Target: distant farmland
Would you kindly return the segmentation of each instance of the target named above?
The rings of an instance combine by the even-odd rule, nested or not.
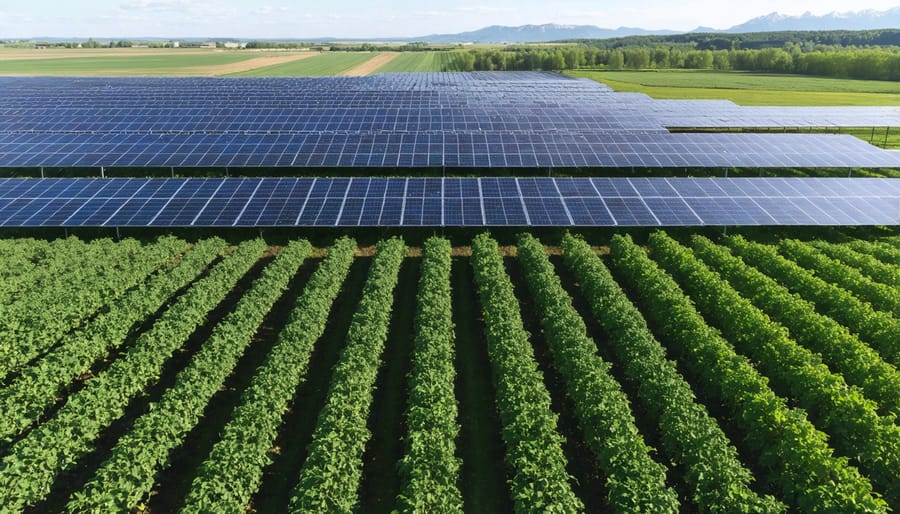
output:
[[[691,71],[671,70],[649,71],[600,71],[579,70],[566,73],[572,76],[593,79],[607,84],[619,91],[644,93],[658,99],[726,99],[742,105],[857,105],[861,106],[900,105],[900,84],[894,82],[859,80],[789,75],[779,75],[724,71]]]
[[[382,52],[308,52],[202,50],[186,49],[125,49],[70,49],[41,51],[28,49],[0,49],[0,75],[49,75],[98,76],[215,76],[248,77],[311,76],[330,76],[344,74],[380,56],[391,55],[397,56],[380,65],[376,62],[370,63],[371,69],[361,69],[359,74],[401,72],[437,72],[447,70],[450,65],[452,51],[405,52],[397,54],[386,54]]]
[[[371,59],[378,54],[365,52],[367,53],[323,53],[322,55],[302,60],[228,75],[236,77],[299,76],[330,76],[339,75]]]
[[[160,76],[204,74],[200,68],[204,67],[228,65],[259,57],[259,53],[188,53],[180,54],[176,51],[126,54],[122,52],[111,53],[107,56],[79,57],[75,50],[71,57],[20,59],[0,59],[0,75],[66,75],[89,76],[144,76],[153,75]]]
[[[401,72],[438,72],[444,70],[449,61],[450,52],[407,52],[402,53],[390,62],[378,69],[376,73]]]

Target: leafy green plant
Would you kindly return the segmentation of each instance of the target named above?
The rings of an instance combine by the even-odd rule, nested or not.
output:
[[[109,310],[101,314],[89,324],[66,337],[66,344],[54,349],[25,369],[19,377],[0,391],[0,411],[4,414],[0,419],[0,440],[9,441],[34,422],[54,403],[57,397],[74,378],[90,370],[92,364],[122,344],[133,327],[164,306],[171,296],[202,272],[224,247],[226,243],[220,239],[210,239],[199,242],[179,260],[178,265],[168,272],[155,275],[145,284],[129,292],[110,306]]]
[[[380,242],[363,291],[363,295],[349,327],[346,345],[334,369],[325,405],[319,414],[307,458],[302,467],[298,483],[294,489],[289,507],[291,512],[353,512],[358,500],[358,489],[362,474],[362,458],[366,444],[371,436],[367,423],[380,361],[389,329],[395,289],[406,249],[402,240],[396,238]]]
[[[858,252],[868,254],[873,256],[884,263],[895,266],[900,266],[900,247],[890,244],[885,241],[869,241],[858,239],[846,243],[848,247]]]
[[[694,236],[692,246],[694,253],[716,271],[755,305],[790,330],[790,336],[806,347],[822,356],[825,363],[833,370],[840,373],[848,383],[860,387],[866,396],[879,404],[881,411],[895,415],[900,413],[900,372],[892,365],[884,361],[881,356],[843,326],[832,319],[816,312],[815,305],[792,293],[772,278],[746,264],[727,249],[701,236]]]
[[[308,281],[275,345],[254,377],[223,430],[222,435],[201,467],[186,498],[184,512],[244,513],[252,495],[258,488],[265,466],[271,462],[270,450],[277,436],[282,419],[297,388],[304,380],[314,345],[324,332],[329,313],[353,262],[356,241],[343,237],[331,247],[326,258]]]
[[[672,278],[647,257],[643,249],[632,243],[629,237],[616,235],[612,240],[611,250],[614,267],[631,289],[640,291],[639,300],[646,314],[685,367],[695,378],[696,385],[728,406],[734,415],[732,419],[746,434],[744,443],[757,458],[759,466],[771,473],[770,480],[779,486],[784,499],[797,509],[807,512],[887,512],[887,504],[873,494],[872,484],[842,457],[835,457],[825,434],[819,431],[808,421],[804,412],[789,408],[785,399],[776,395],[746,357],[738,355],[730,344],[706,323]]]
[[[587,329],[556,274],[540,242],[526,233],[518,238],[518,258],[522,265],[529,288],[539,310],[555,365],[565,380],[568,394],[574,405],[576,414],[588,445],[597,458],[607,482],[609,505],[618,512],[679,513],[679,504],[675,492],[666,485],[666,468],[650,457],[651,448],[646,445],[636,426],[627,397],[616,380],[610,374],[610,365],[597,354],[595,342],[587,335]]]
[[[900,291],[892,287],[874,281],[855,268],[846,265],[829,257],[814,247],[800,241],[788,239],[784,239],[778,242],[779,252],[803,267],[813,271],[818,278],[836,285],[855,295],[859,299],[869,303],[877,310],[888,312],[896,316],[900,313]]]
[[[740,236],[733,236],[725,239],[726,244],[731,247],[734,253],[793,291],[798,293],[805,299],[814,303],[820,312],[847,326],[852,331],[858,333],[860,338],[872,345],[886,361],[896,366],[900,364],[900,320],[887,313],[876,311],[868,304],[861,301],[845,290],[821,279],[792,262],[779,255],[773,247],[749,241]]]
[[[149,412],[138,418],[130,431],[123,436],[112,449],[108,458],[81,491],[74,494],[67,508],[73,512],[121,512],[133,509],[152,488],[157,473],[168,465],[169,452],[182,444],[184,437],[199,421],[208,402],[221,387],[243,353],[249,345],[266,315],[287,288],[290,281],[310,251],[310,244],[305,241],[295,241],[288,244],[262,272],[238,302],[234,310],[219,323],[187,366],[178,374],[174,385],[165,392],[159,401],[151,405]],[[130,470],[125,475],[123,469]]]
[[[566,233],[562,243],[566,266],[575,274],[594,315],[609,335],[609,343],[623,365],[626,376],[640,384],[637,391],[640,404],[657,422],[665,455],[671,463],[685,467],[684,479],[692,491],[692,502],[701,512],[730,513],[772,513],[784,511],[786,507],[770,497],[760,497],[748,485],[754,480],[749,470],[742,465],[735,449],[715,420],[696,398],[690,384],[679,373],[674,363],[666,359],[666,351],[652,334],[639,310],[632,304],[599,257],[584,241]]]
[[[56,475],[75,464],[78,458],[91,450],[93,443],[103,430],[124,414],[129,402],[159,375],[165,361],[205,319],[208,314],[258,258],[264,246],[262,242],[249,241],[245,243],[211,270],[208,276],[195,283],[154,325],[149,331],[142,334],[130,349],[106,371],[87,382],[86,387],[70,397],[54,417],[37,427],[14,445],[0,467],[0,484],[4,484],[0,496],[1,504],[10,506],[23,505],[41,500],[48,493]]]
[[[72,258],[80,264],[61,275],[54,273],[48,281],[30,284],[28,294],[18,297],[15,302],[0,305],[0,377],[9,374],[55,345],[68,332],[83,324],[86,319],[110,302],[120,297],[130,289],[142,283],[152,272],[166,267],[181,253],[187,249],[187,243],[167,235],[146,246],[132,240],[117,242],[102,240],[89,244],[90,251],[85,255],[72,254],[60,255],[62,259]]]
[[[651,255],[662,267],[679,280],[682,287],[694,300],[699,311],[740,351],[751,358],[757,367],[769,380],[774,390],[784,396],[793,399],[810,414],[812,421],[821,429],[830,435],[830,439],[840,453],[858,459],[858,465],[882,490],[890,502],[900,500],[896,471],[900,469],[900,429],[894,424],[895,416],[884,418],[878,416],[874,402],[863,397],[859,390],[848,386],[841,376],[833,374],[822,362],[820,357],[790,339],[787,331],[735,291],[730,284],[695,257],[691,251],[661,232],[651,234],[649,244]]]
[[[445,239],[435,237],[426,241],[417,298],[416,329],[410,376],[409,399],[406,420],[408,430],[405,455],[400,463],[400,473],[404,484],[397,498],[398,510],[402,512],[463,512],[463,498],[457,485],[460,469],[460,460],[455,455],[455,442],[459,429],[455,396],[454,333],[450,277],[451,271],[451,243]]]
[[[863,274],[876,281],[896,289],[900,288],[900,266],[885,263],[870,254],[854,250],[852,244],[836,244],[823,241],[812,241],[810,244],[832,258],[858,270]]]
[[[506,273],[497,243],[486,234],[481,234],[473,240],[472,266],[484,316],[485,329],[498,409],[502,425],[501,435],[506,448],[506,460],[514,472],[510,482],[513,501],[517,512],[580,512],[585,508],[572,490],[566,470],[567,462],[562,449],[563,438],[557,430],[557,415],[551,410],[551,399],[535,360],[532,348],[522,322],[518,304],[511,281]]]

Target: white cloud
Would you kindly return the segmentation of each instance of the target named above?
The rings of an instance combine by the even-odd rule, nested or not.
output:
[[[480,6],[464,6],[445,10],[425,10],[415,11],[411,14],[416,17],[450,17],[471,16],[482,16],[495,15],[514,12],[515,10],[511,8]]]
[[[455,12],[467,14],[483,15],[487,15],[507,13],[516,11],[512,8],[481,6],[470,6],[468,7],[460,7],[453,9]]]
[[[259,16],[271,16],[277,14],[282,14],[288,12],[288,9],[285,7],[274,7],[270,5],[265,5],[257,8],[252,11],[251,10],[251,14]]]
[[[424,11],[416,11],[411,14],[416,17],[442,17],[451,15],[451,11],[431,10]]]
[[[130,10],[145,11],[162,12],[180,10],[192,7],[190,1],[186,0],[130,0],[120,5],[121,9]]]

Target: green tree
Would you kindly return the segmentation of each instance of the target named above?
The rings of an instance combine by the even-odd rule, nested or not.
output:
[[[615,70],[623,69],[625,64],[623,51],[619,50],[615,50],[610,53],[608,63],[608,67],[611,69],[617,69]]]

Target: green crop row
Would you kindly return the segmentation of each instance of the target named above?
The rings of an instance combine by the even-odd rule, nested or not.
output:
[[[858,333],[861,339],[873,345],[883,359],[896,366],[900,363],[900,320],[887,313],[875,311],[869,304],[861,301],[842,288],[818,278],[808,271],[779,255],[773,247],[751,242],[739,236],[733,236],[725,240],[736,255],[742,257],[744,261],[762,270],[768,275],[809,301],[814,303],[819,311],[846,325],[852,331]]]
[[[0,245],[0,303],[9,303],[48,276],[59,278],[63,275],[48,271],[53,268],[59,269],[67,265],[80,265],[76,257],[87,253],[86,245],[77,238],[71,237],[50,242],[30,239],[20,239],[4,240]],[[78,247],[79,251],[70,253],[71,259],[59,259],[55,257],[69,247]]]
[[[774,319],[788,328],[792,337],[808,348],[822,356],[828,366],[843,376],[847,382],[861,388],[866,396],[880,405],[882,411],[896,414],[900,413],[900,372],[892,365],[886,362],[871,348],[862,342],[845,327],[828,317],[816,313],[814,304],[799,297],[770,277],[743,262],[740,258],[733,256],[729,250],[701,236],[694,236],[692,245],[694,253],[714,269],[736,289]]]
[[[900,500],[900,483],[896,483],[897,471],[900,467],[900,430],[894,423],[895,417],[879,418],[876,404],[862,395],[859,389],[848,386],[842,376],[834,374],[822,362],[821,357],[793,341],[784,327],[774,322],[695,256],[691,251],[661,232],[651,234],[649,244],[651,257],[680,282],[682,288],[695,302],[699,311],[739,350],[753,360],[756,366],[770,381],[775,391],[797,401],[798,405],[806,410],[816,425],[830,435],[830,439],[839,452],[856,459],[860,468],[881,488],[889,501]]]
[[[90,451],[94,442],[106,427],[123,416],[130,400],[142,392],[149,382],[158,377],[165,361],[188,337],[259,256],[262,244],[247,242],[211,270],[207,277],[199,281],[160,318],[149,331],[142,334],[131,348],[107,370],[87,382],[84,389],[70,396],[55,416],[30,432],[13,446],[0,471],[0,503],[7,505],[23,505],[40,500],[48,493],[56,475],[74,465],[80,456]]]
[[[856,239],[845,244],[853,250],[862,253],[868,254],[872,256],[886,264],[893,266],[900,266],[900,248],[883,241],[868,241],[860,239]]]
[[[95,313],[103,306],[144,281],[152,272],[170,264],[174,256],[186,250],[187,244],[173,237],[163,237],[156,242],[146,246],[113,243],[99,247],[105,252],[53,282],[36,288],[26,297],[19,298],[15,303],[0,306],[0,376],[4,376],[22,366],[56,344],[65,334],[82,324],[85,318]]]
[[[738,459],[737,452],[715,420],[697,400],[690,386],[678,372],[674,363],[666,359],[666,351],[653,336],[640,312],[629,300],[600,259],[585,242],[567,234],[562,241],[565,264],[575,275],[594,314],[610,337],[609,343],[623,365],[626,376],[639,384],[638,400],[658,424],[662,444],[668,461],[685,468],[684,480],[691,487],[693,504],[702,512],[719,513],[775,513],[784,511],[786,507],[770,497],[760,497],[748,487],[754,478]]]
[[[73,495],[67,509],[72,512],[123,512],[132,510],[153,487],[157,473],[169,465],[169,452],[183,444],[184,438],[197,424],[210,400],[222,386],[241,356],[250,344],[268,312],[287,288],[290,281],[310,251],[310,244],[305,241],[295,241],[288,244],[263,271],[229,314],[217,325],[187,366],[178,374],[174,385],[165,391],[159,401],[151,405],[149,411],[137,419],[129,432],[119,439],[106,460],[81,491]]]
[[[154,276],[145,284],[129,292],[111,305],[108,311],[100,315],[89,324],[65,338],[65,344],[53,350],[25,369],[19,377],[0,391],[0,412],[5,413],[0,419],[0,441],[8,441],[40,417],[54,402],[58,394],[64,391],[74,378],[90,370],[93,363],[124,342],[132,328],[165,305],[168,299],[202,272],[226,245],[222,239],[208,239],[195,244],[171,271]]]
[[[304,380],[314,345],[325,330],[329,313],[353,262],[356,242],[349,238],[341,238],[332,246],[323,262],[308,281],[275,345],[241,397],[241,402],[233,412],[220,437],[194,479],[182,512],[245,514],[247,504],[259,486],[265,466],[271,463],[270,450],[277,436],[283,417],[297,388]]]
[[[875,281],[865,275],[859,270],[835,260],[827,256],[817,249],[807,244],[796,240],[784,239],[779,242],[778,247],[780,253],[805,268],[813,271],[817,277],[844,289],[853,294],[858,298],[872,305],[874,309],[890,313],[896,317],[900,312],[900,293],[894,288]]]
[[[457,405],[455,397],[454,328],[452,317],[451,262],[451,246],[448,240],[434,237],[425,242],[417,300],[416,329],[409,382],[409,403],[406,414],[408,432],[405,443],[405,454],[399,466],[403,485],[397,500],[399,512],[432,512],[463,513],[463,498],[457,485],[461,462],[455,455],[455,441],[459,432]]]
[[[358,501],[358,490],[362,475],[362,459],[366,444],[371,436],[367,424],[380,362],[389,329],[395,289],[406,250],[405,244],[399,238],[379,242],[375,259],[363,290],[363,295],[349,327],[346,345],[333,372],[325,405],[319,414],[307,458],[301,469],[299,482],[293,490],[289,508],[291,512],[353,512]]]
[[[855,268],[870,278],[878,282],[896,288],[900,288],[900,267],[884,263],[872,255],[854,250],[850,245],[829,243],[824,241],[814,241],[809,243],[833,259]]]
[[[695,377],[697,386],[727,405],[733,413],[733,420],[746,434],[744,441],[751,453],[758,456],[759,467],[770,471],[770,480],[779,487],[784,498],[802,512],[887,512],[887,503],[873,495],[872,484],[843,458],[835,457],[827,442],[827,436],[815,428],[802,411],[788,408],[786,400],[778,396],[769,388],[767,379],[759,374],[747,358],[737,354],[731,345],[706,323],[672,278],[663,271],[627,236],[613,236],[611,250],[614,267],[632,290],[640,291],[639,301],[661,337],[666,340],[685,367]]]
[[[497,243],[485,233],[473,239],[472,267],[483,310],[489,358],[496,393],[495,397],[502,425],[501,435],[506,449],[506,461],[513,471],[511,482],[512,499],[517,512],[580,512],[584,510],[582,503],[575,495],[569,482],[571,478],[566,471],[567,461],[562,450],[563,438],[557,431],[557,415],[551,410],[551,399],[535,360],[533,350],[523,325],[518,304],[511,281],[506,273]]]
[[[40,240],[32,238],[17,238],[0,240],[0,279],[5,280],[11,277],[18,276],[34,268],[46,255],[52,244],[68,241],[68,239],[57,240],[52,243],[45,240]],[[72,237],[72,241],[78,240]]]
[[[565,381],[568,393],[588,445],[594,454],[607,481],[607,502],[616,512],[679,513],[679,504],[676,493],[666,485],[666,468],[650,457],[651,448],[647,446],[637,428],[628,400],[619,383],[610,374],[611,366],[598,355],[596,345],[587,334],[587,328],[557,276],[543,246],[532,235],[524,234],[518,238],[518,254],[530,291],[541,314],[547,341],[557,368]]]

